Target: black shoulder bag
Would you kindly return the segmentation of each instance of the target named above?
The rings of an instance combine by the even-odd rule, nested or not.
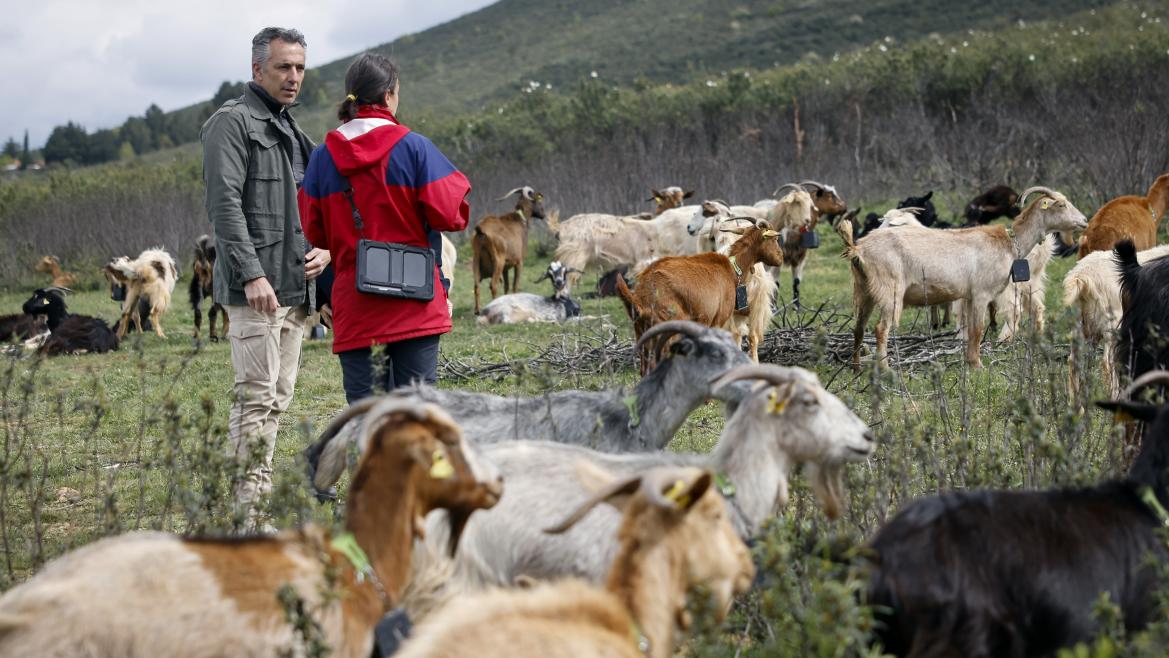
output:
[[[355,287],[359,292],[386,297],[424,301],[432,301],[434,294],[434,277],[435,259],[433,251],[428,247],[420,247],[404,244],[373,241],[361,237],[357,244]],[[355,226],[359,235],[363,236],[363,220],[355,203],[353,190],[346,177],[343,191],[350,205]]]

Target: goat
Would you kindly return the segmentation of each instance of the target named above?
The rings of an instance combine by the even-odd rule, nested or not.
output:
[[[744,383],[714,388],[711,381],[732,367],[748,364],[747,358],[724,330],[704,327],[695,323],[678,321],[658,324],[643,336],[644,341],[677,336],[669,348],[669,357],[663,358],[632,390],[622,387],[598,391],[563,391],[527,398],[417,386],[402,389],[389,395],[416,398],[439,405],[460,422],[469,441],[477,445],[517,439],[542,439],[579,445],[606,452],[654,451],[664,449],[693,409],[713,397],[728,403],[728,415],[747,393]],[[321,447],[337,433],[352,433],[357,424],[344,428],[333,423],[322,435],[316,445],[305,452],[310,465],[315,463]],[[354,404],[372,406],[375,397]]]
[[[821,211],[816,204],[816,199],[801,188],[810,187],[819,192],[820,203],[831,204],[833,198],[838,199],[833,189],[810,180],[796,186],[784,185],[772,195],[776,196],[786,187],[796,188],[767,213],[767,219],[772,228],[781,233],[780,243],[783,256],[783,264],[791,268],[792,276],[793,306],[800,309],[800,296],[799,289],[808,251],[805,245],[804,238],[815,232],[818,219],[821,214],[830,215],[844,210],[843,204],[826,206],[827,210]],[[780,277],[781,267],[774,267],[771,273],[777,282]],[[830,194],[823,191],[832,190]]]
[[[530,293],[511,293],[494,299],[482,309],[478,319],[479,325],[496,324],[513,324],[523,322],[546,322],[563,323],[566,319],[580,316],[580,305],[567,294],[567,275],[576,271],[565,267],[558,261],[552,261],[542,275],[534,283],[550,278],[554,291],[552,296],[546,297]]]
[[[46,255],[34,266],[34,270],[39,273],[49,274],[52,278],[50,284],[51,287],[55,287],[66,288],[77,283],[77,279],[76,275],[70,272],[66,272],[62,270],[59,259],[53,255]]]
[[[950,224],[939,220],[937,215],[936,208],[932,202],[932,190],[919,197],[907,197],[897,204],[896,209],[917,209],[916,216],[917,221],[923,226],[937,228],[951,228]]]
[[[504,215],[490,215],[481,219],[475,226],[471,240],[472,254],[472,269],[474,280],[475,314],[480,313],[480,281],[484,278],[490,278],[490,290],[493,298],[498,297],[501,280],[504,292],[518,292],[524,257],[526,252],[529,221],[534,218],[544,219],[543,195],[529,186],[523,186],[512,190],[498,200],[504,200],[513,195],[517,195],[516,207],[512,212]],[[510,287],[508,283],[507,270],[512,270],[512,279]]]
[[[119,338],[110,325],[100,319],[89,316],[69,314],[63,295],[72,292],[65,288],[52,287],[35,290],[30,299],[23,304],[23,311],[28,315],[44,315],[51,335],[38,349],[36,353],[48,356],[63,354],[94,353],[102,353],[118,349]]]
[[[1117,242],[1126,238],[1132,240],[1138,252],[1149,249],[1157,245],[1157,226],[1169,207],[1169,172],[1156,178],[1145,196],[1127,195],[1118,197],[1105,204],[1091,218],[1087,229],[1080,238],[1078,257],[1083,258],[1094,251],[1111,251]]]
[[[1089,254],[1077,262],[1064,278],[1064,305],[1078,309],[1078,326],[1086,344],[1090,346],[1104,345],[1102,364],[1105,378],[1109,385],[1109,394],[1115,397],[1120,393],[1119,379],[1112,365],[1116,332],[1123,313],[1120,278],[1112,252],[1098,251]],[[1169,255],[1169,244],[1138,252],[1137,259],[1140,264]],[[1076,353],[1069,355],[1069,377],[1072,391],[1076,391],[1078,378],[1076,372],[1077,362]]]
[[[620,519],[612,510],[596,510],[563,535],[549,537],[539,531],[581,504],[589,496],[582,488],[572,486],[572,465],[584,459],[621,478],[662,466],[691,465],[721,473],[720,491],[729,497],[732,523],[741,538],[754,537],[765,520],[788,501],[788,471],[800,462],[827,516],[837,518],[843,507],[843,469],[845,464],[866,459],[874,447],[872,431],[840,400],[824,389],[811,371],[765,364],[740,366],[720,376],[714,383],[715,390],[745,380],[761,380],[764,384],[742,401],[727,423],[711,454],[652,453],[644,454],[606,454],[571,445],[534,441],[511,441],[482,446],[483,456],[498,467],[509,486],[498,507],[468,521],[456,559],[457,580],[468,586],[490,583],[508,585],[524,575],[538,580],[572,575],[600,583],[618,550],[614,538]],[[446,521],[432,514],[427,520],[427,541],[442,543]],[[317,486],[330,482],[318,479]]]
[[[544,532],[558,534],[568,531],[603,501],[622,513],[617,535],[618,550],[603,588],[578,580],[565,580],[524,590],[498,590],[459,597],[421,624],[400,654],[402,658],[481,656],[605,656],[667,658],[674,653],[675,637],[690,626],[687,596],[691,589],[700,586],[711,593],[716,616],[721,622],[735,595],[746,593],[755,573],[748,551],[727,520],[727,505],[716,490],[714,473],[694,468],[665,468],[616,479],[584,461],[578,469],[592,495],[564,521]]]
[[[209,318],[209,337],[212,342],[218,342],[219,338],[216,331],[216,315],[222,313],[222,335],[226,338],[229,328],[229,317],[222,305],[213,299],[213,274],[216,252],[214,240],[205,234],[196,238],[192,268],[192,279],[189,286],[189,300],[193,310],[195,328],[193,337],[196,342],[200,341],[203,315],[201,309],[203,299],[210,299]]]
[[[1117,269],[1119,273],[1123,314],[1119,323],[1114,351],[1114,367],[1116,372],[1123,373],[1134,379],[1150,371],[1169,367],[1169,305],[1169,258],[1156,258],[1140,264],[1134,244],[1129,240],[1120,240],[1114,249]]]
[[[695,192],[694,190],[684,191],[681,187],[675,186],[670,186],[657,190],[658,189],[651,190],[652,196],[646,201],[653,201],[656,205],[653,216],[657,216],[670,209],[681,207],[684,200],[692,197]]]
[[[741,238],[732,245],[727,255],[710,253],[662,258],[654,262],[639,274],[637,289],[631,292],[622,280],[618,280],[618,291],[633,322],[635,337],[639,339],[654,324],[671,320],[686,319],[714,327],[726,326],[736,308],[737,287],[745,285],[744,275],[753,269],[756,262],[762,262],[766,265],[782,264],[782,255],[777,239],[779,234],[760,220],[759,224],[748,229],[723,229],[743,234]],[[654,364],[647,345],[643,345],[639,358],[643,375]]]
[[[129,323],[132,318],[136,328],[141,334],[142,326],[138,301],[144,297],[149,303],[151,324],[159,337],[166,338],[160,323],[161,315],[168,310],[172,293],[177,280],[177,272],[173,257],[160,247],[145,250],[136,258],[132,260],[124,256],[116,258],[104,267],[104,271],[111,277],[126,286],[126,295],[122,305],[122,314],[117,333],[120,339],[127,333]]]
[[[1055,235],[1048,235],[1027,254],[1026,259],[1029,265],[1030,277],[1028,281],[1016,283],[1005,287],[992,303],[996,315],[1002,319],[1002,326],[997,337],[998,342],[1012,339],[1017,333],[1024,317],[1030,318],[1035,330],[1040,333],[1044,332],[1046,306],[1045,302],[1047,279],[1046,268],[1057,248],[1060,239]]]
[[[964,214],[967,225],[981,225],[986,224],[995,219],[1004,216],[1012,220],[1019,214],[1020,210],[1016,203],[1019,199],[1019,195],[1011,188],[1005,185],[997,185],[987,190],[970,201],[966,206]]]
[[[896,230],[876,231],[853,243],[851,227],[844,221],[837,227],[846,245],[845,257],[850,261],[853,281],[855,317],[853,363],[855,368],[860,369],[860,350],[866,324],[874,308],[879,308],[880,317],[876,330],[876,359],[887,367],[886,344],[890,327],[897,328],[904,305],[921,306],[962,300],[967,344],[965,358],[970,367],[981,367],[980,346],[988,305],[1007,286],[1013,262],[1029,252],[1050,232],[1080,230],[1086,225],[1083,215],[1060,193],[1038,186],[1027,189],[1022,196],[1023,202],[1034,191],[1042,195],[1014,220],[1014,238],[1003,227],[994,225],[943,231],[907,225]]]
[[[747,309],[736,309],[729,321],[730,329],[734,337],[746,335],[748,339],[748,352],[753,363],[759,363],[758,348],[772,319],[772,301],[778,292],[774,276],[761,262],[757,262],[751,270],[744,272],[744,284],[746,288]],[[737,234],[719,230],[714,246],[717,253],[728,254],[730,248],[739,237]],[[739,217],[728,220],[722,224],[746,221],[754,221],[748,217]]]
[[[1169,506],[1169,404],[1158,407],[1120,399],[1099,406],[1153,423],[1127,476],[1088,488],[1035,491],[970,491],[945,493],[909,502],[872,537],[868,600],[876,612],[879,639],[886,651],[898,656],[952,656],[985,657],[1054,655],[1057,649],[1090,640],[1099,631],[1094,608],[1104,592],[1119,607],[1125,628],[1135,632],[1157,616],[1158,570],[1147,557],[1166,558],[1166,547],[1161,527],[1169,522],[1164,506]],[[1169,383],[1169,372],[1148,373],[1133,383],[1125,397],[1149,385]]]
[[[442,275],[449,283],[449,287],[447,291],[447,297],[448,315],[453,316],[453,311],[452,292],[454,288],[454,276],[457,257],[457,249],[451,240],[444,235],[440,233],[441,245],[441,271]],[[330,324],[331,322],[331,312],[330,314]]]
[[[499,500],[500,483],[480,481],[456,425],[437,407],[390,400],[370,411],[361,435],[362,455],[346,505],[346,534],[332,538],[327,530],[312,525],[274,535],[229,539],[186,539],[158,532],[137,532],[105,539],[59,558],[32,579],[8,591],[0,600],[0,654],[33,656],[82,654],[88,656],[227,655],[301,655],[277,590],[290,589],[336,656],[369,657],[375,623],[397,603],[407,578],[418,516],[445,507],[456,521],[451,547],[457,542],[459,521]],[[339,468],[346,456],[330,451],[326,466]]]
[[[36,316],[25,313],[0,316],[0,342],[17,342],[29,339],[48,330],[46,318],[42,316]]]

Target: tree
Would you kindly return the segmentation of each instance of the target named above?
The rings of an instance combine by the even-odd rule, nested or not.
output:
[[[88,152],[88,137],[83,127],[70,121],[64,126],[58,126],[54,128],[45,145],[43,152],[46,163],[57,162],[72,162],[78,164],[85,162]]]
[[[155,141],[145,120],[140,117],[129,117],[121,128],[121,135],[123,139],[129,142],[135,153],[139,154],[143,154],[154,149]]]
[[[14,160],[18,159],[21,153],[19,144],[14,138],[10,137],[3,147],[3,155]]]
[[[144,116],[145,123],[150,132],[152,140],[151,148],[157,148],[161,137],[167,132],[166,117],[165,113],[155,104],[151,104],[147,109]]]
[[[225,80],[220,86],[213,98],[211,102],[216,109],[228,100],[240,97],[244,92],[245,83],[241,81],[233,83]]]
[[[29,139],[28,130],[26,129],[24,134],[23,143],[23,147],[21,155],[21,168],[26,169],[33,163],[32,156],[29,147]]]
[[[106,129],[100,130],[89,136],[84,164],[96,164],[111,161],[118,158],[120,146],[120,140],[115,130]]]

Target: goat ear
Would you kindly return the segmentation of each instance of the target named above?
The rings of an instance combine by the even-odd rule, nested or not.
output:
[[[668,491],[662,492],[666,497],[674,501],[680,510],[687,511],[706,493],[712,482],[712,474],[708,471],[703,471],[700,475],[688,483],[681,480],[677,481]]]
[[[690,191],[685,191],[682,198],[685,199],[691,198],[695,193],[695,190],[688,190]]]
[[[692,340],[684,336],[680,336],[677,341],[670,345],[669,349],[672,354],[679,354],[685,356],[690,355],[694,349],[694,344]]]
[[[1157,406],[1144,403],[1121,400],[1113,401],[1099,401],[1095,403],[1099,408],[1112,411],[1116,422],[1128,422],[1134,420],[1149,422],[1155,420],[1157,413]]]
[[[542,275],[533,281],[533,283],[538,283],[548,278],[549,278],[548,272],[546,270]]]

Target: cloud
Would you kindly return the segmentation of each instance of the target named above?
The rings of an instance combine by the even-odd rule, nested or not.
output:
[[[194,3],[171,0],[105,0],[101,2],[78,2],[74,0],[0,0],[0,14],[6,18],[0,26],[0,88],[5,90],[5,102],[0,105],[0,141],[21,136],[27,128],[33,147],[43,145],[53,127],[73,120],[91,130],[116,127],[129,116],[142,114],[151,103],[170,111],[210,98],[223,80],[250,80],[250,42],[255,33],[265,26],[295,27],[306,34],[309,67],[340,59],[408,33],[417,32],[490,4],[490,0],[432,0],[427,2],[348,0],[333,3],[305,0],[290,0],[283,3],[248,3],[237,0],[206,0]]]

